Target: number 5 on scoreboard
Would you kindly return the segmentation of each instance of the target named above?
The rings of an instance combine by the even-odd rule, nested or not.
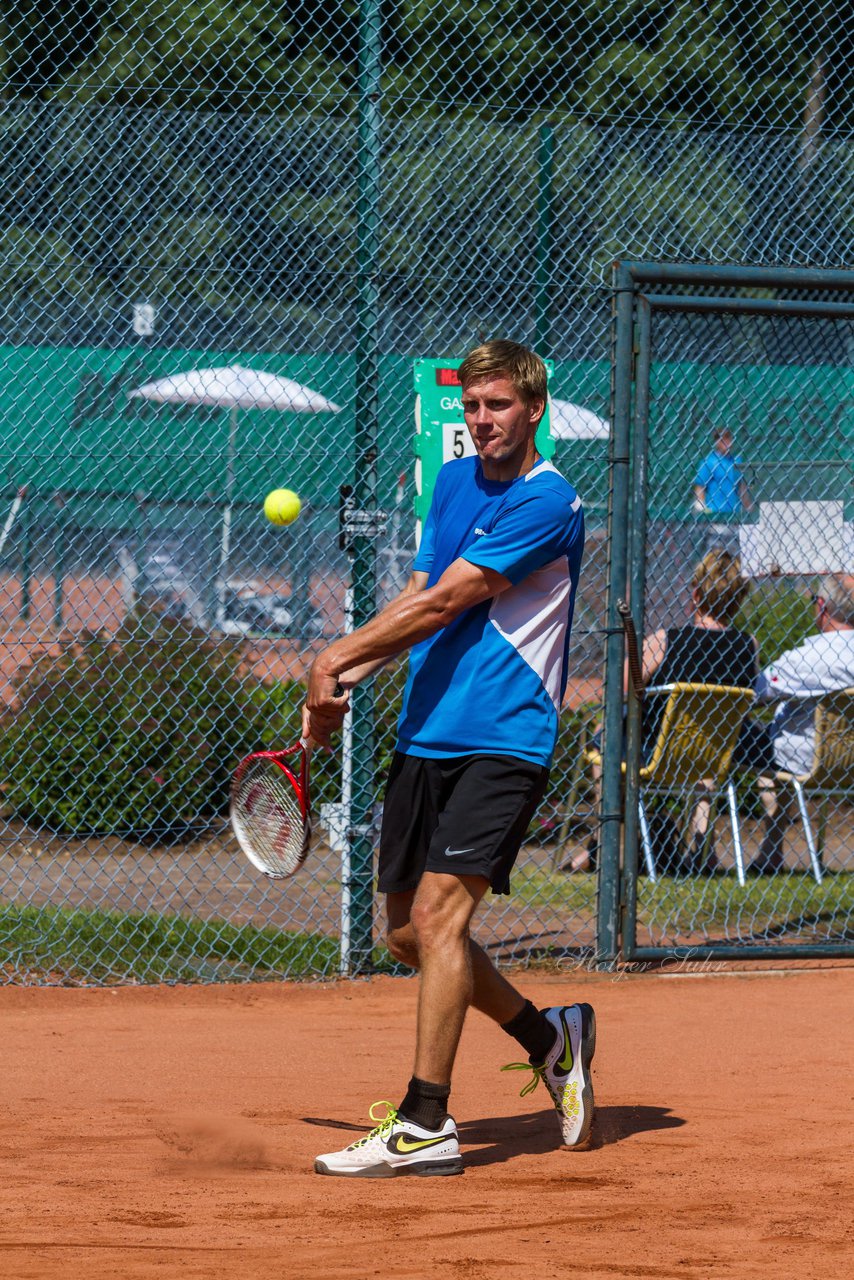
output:
[[[467,428],[464,424],[452,423],[445,423],[442,428],[443,450],[443,463],[467,456],[474,456],[476,452]]]

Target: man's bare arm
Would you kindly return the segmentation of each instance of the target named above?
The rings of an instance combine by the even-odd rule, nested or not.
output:
[[[349,691],[360,683],[374,674],[394,658],[398,654],[391,654],[385,657],[371,660],[341,671],[338,676],[338,682],[344,690]],[[389,607],[405,597],[426,589],[429,574],[422,571],[413,571],[402,591],[385,608]]]
[[[327,745],[330,733],[338,729],[349,706],[346,695],[335,697],[335,688],[342,674],[357,672],[366,665],[381,662],[402,652],[437,632],[465,610],[501,593],[511,585],[508,579],[493,570],[480,567],[460,558],[451,564],[438,581],[430,588],[405,591],[374,618],[351,634],[341,637],[318,655],[311,669],[304,715],[304,727],[316,741]]]

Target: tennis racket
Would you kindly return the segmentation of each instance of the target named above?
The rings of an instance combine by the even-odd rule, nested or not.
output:
[[[294,746],[279,752],[256,752],[244,758],[235,769],[231,787],[229,816],[233,832],[244,854],[257,869],[273,879],[284,879],[294,874],[304,862],[308,852],[311,830],[309,771],[311,746],[302,737]]]
[[[263,751],[250,754],[237,765],[231,785],[229,813],[232,829],[244,854],[256,868],[272,879],[287,879],[302,866],[307,856],[311,837],[310,762],[312,742],[301,737],[292,747],[276,752]],[[333,695],[340,698],[345,690],[337,684]]]

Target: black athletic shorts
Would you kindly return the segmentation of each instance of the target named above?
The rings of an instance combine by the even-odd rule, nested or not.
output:
[[[512,756],[472,755],[435,759],[395,753],[388,779],[381,828],[378,888],[383,893],[414,890],[424,871],[481,876],[489,880],[493,893],[509,892],[509,876],[527,828],[546,789],[550,771],[545,767]]]

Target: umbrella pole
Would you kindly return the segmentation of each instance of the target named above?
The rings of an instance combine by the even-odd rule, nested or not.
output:
[[[230,415],[230,425],[227,452],[226,483],[226,499],[223,511],[221,534],[219,568],[217,583],[216,627],[222,631],[224,625],[228,567],[230,556],[231,530],[234,480],[238,407],[233,405]]]

